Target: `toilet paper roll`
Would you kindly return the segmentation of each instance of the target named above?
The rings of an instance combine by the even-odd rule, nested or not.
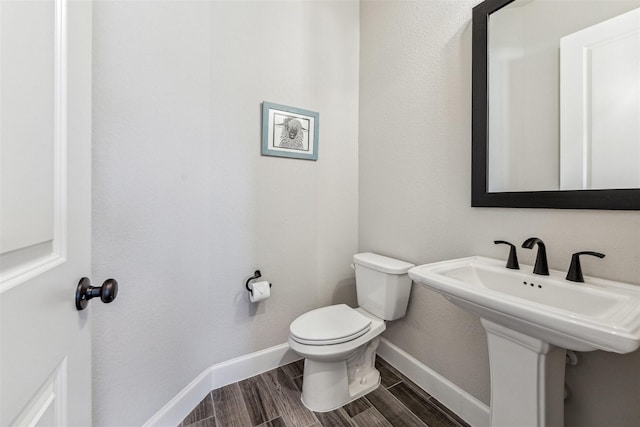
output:
[[[270,297],[270,285],[268,281],[258,281],[260,282],[255,282],[251,284],[253,291],[250,295],[250,302],[257,302],[262,301]]]

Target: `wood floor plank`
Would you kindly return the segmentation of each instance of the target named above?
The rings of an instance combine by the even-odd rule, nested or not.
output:
[[[373,407],[371,407],[352,418],[358,427],[393,427],[391,423],[387,419],[383,417],[377,409]]]
[[[300,392],[294,381],[286,375],[282,369],[278,368],[261,374],[271,392],[281,417],[288,426],[308,426],[318,421],[314,414],[302,404]]]
[[[216,421],[215,417],[210,417],[208,418],[189,425],[189,427],[217,427]]]
[[[380,373],[381,384],[384,388],[388,388],[402,381],[403,380],[388,364],[378,357],[375,362],[375,366]]]
[[[212,391],[215,414],[217,423],[222,426],[229,427],[241,427],[254,426],[249,415],[238,383],[234,383]]]
[[[431,395],[426,391],[421,388],[421,387],[409,380],[404,380],[403,383],[407,386],[416,394],[426,400],[428,400],[433,399]]]
[[[431,396],[429,400],[433,404],[448,415],[451,418],[463,427],[469,427],[471,426],[467,423],[456,414],[432,396]]]
[[[262,377],[258,375],[239,382],[239,385],[243,399],[253,426],[255,426],[276,418],[280,415],[267,385]]]
[[[291,378],[295,378],[303,375],[304,359],[299,360],[288,364],[281,367],[287,376]]]
[[[280,416],[276,418],[259,425],[258,427],[287,427],[287,426]]]
[[[197,422],[214,416],[214,411],[212,398],[211,393],[208,393],[203,399],[185,418],[182,422],[182,425],[186,427]]]
[[[326,412],[316,412],[314,413],[316,417],[322,426],[327,427],[356,427],[356,425],[351,419],[347,413],[341,408],[335,409],[337,410]]]
[[[299,392],[302,393],[303,379],[302,375],[298,377],[292,379],[293,382]]]
[[[384,370],[387,376],[391,377],[392,380],[398,379],[401,381],[411,385],[415,385],[415,388],[423,391],[421,392],[429,394],[416,385],[406,376],[402,373],[396,368],[385,360],[379,356],[376,356],[376,368],[382,373],[380,366]],[[389,384],[388,388],[395,384]]]
[[[363,396],[343,406],[343,408],[347,413],[352,418],[370,408],[371,408],[371,404]]]
[[[392,394],[405,406],[426,424],[430,427],[461,427],[458,423],[454,421],[426,398],[418,394],[408,385],[403,382],[387,389]]]
[[[427,425],[421,421],[421,420],[399,401],[386,389],[382,387],[378,387],[377,389],[366,395],[366,399],[395,427],[424,427]]]

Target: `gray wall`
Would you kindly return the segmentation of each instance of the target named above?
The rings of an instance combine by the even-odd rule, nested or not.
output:
[[[93,305],[93,418],[95,426],[140,426],[199,374],[213,364],[286,342],[290,322],[302,312],[336,301],[354,302],[354,283],[349,265],[357,247],[357,148],[359,17],[358,2],[212,2],[192,1],[137,2],[97,1],[94,8],[93,281],[116,277],[120,283],[120,296],[111,306]],[[319,160],[315,162],[260,156],[260,103],[265,100],[320,112]],[[257,306],[249,303],[243,282],[258,267],[274,285],[271,299]]]
[[[640,212],[470,208],[471,101],[471,8],[480,1],[430,1],[378,2],[361,2],[359,179],[360,185],[359,249],[375,251],[419,264],[475,254],[506,259],[505,248],[492,245],[495,238],[519,243],[529,236],[537,236],[547,242],[550,268],[566,270],[572,253],[584,249],[596,250],[608,254],[604,260],[584,260],[585,274],[640,284]],[[439,295],[414,284],[407,317],[389,325],[386,338],[485,403],[489,404],[489,368],[485,334],[477,318],[452,305]],[[567,369],[567,382],[573,394],[566,406],[566,426],[640,425],[640,355],[638,351],[628,355],[594,352],[582,354],[582,364]],[[521,249],[519,255],[522,263],[532,265],[536,253]]]

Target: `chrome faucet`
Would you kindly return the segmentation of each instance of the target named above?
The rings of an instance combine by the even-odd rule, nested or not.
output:
[[[538,246],[538,250],[536,259],[533,271],[534,274],[545,275],[549,275],[548,263],[547,262],[546,249],[545,245],[542,240],[536,237],[532,237],[524,241],[522,245],[523,248],[532,249],[536,243]]]

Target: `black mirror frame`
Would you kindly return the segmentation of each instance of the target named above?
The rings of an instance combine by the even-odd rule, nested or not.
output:
[[[488,26],[490,14],[516,0],[486,0],[473,8],[472,33],[472,173],[472,188],[471,207],[544,208],[575,209],[636,210],[640,210],[640,189],[617,189],[595,190],[555,191],[499,192],[488,192],[487,186],[488,128]]]

